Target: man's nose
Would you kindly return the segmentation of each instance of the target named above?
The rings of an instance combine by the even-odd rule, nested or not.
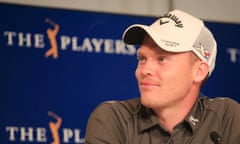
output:
[[[147,61],[142,68],[142,75],[152,75],[154,72],[156,68],[155,64],[153,62],[149,61]]]

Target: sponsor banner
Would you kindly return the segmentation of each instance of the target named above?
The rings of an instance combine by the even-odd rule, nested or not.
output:
[[[88,117],[92,110],[101,102],[108,100],[121,100],[128,99],[139,96],[137,85],[134,74],[137,62],[136,55],[137,46],[132,46],[124,44],[121,39],[122,34],[126,27],[134,23],[150,24],[155,18],[153,17],[147,17],[78,11],[25,6],[8,4],[0,4],[0,64],[1,66],[0,77],[1,96],[0,101],[0,139],[1,143],[44,143],[49,144],[53,142],[54,144],[67,143],[84,143],[85,131]],[[240,30],[240,25],[235,24],[217,23],[208,22],[207,24],[215,35],[218,43],[218,57],[215,71],[208,81],[203,87],[203,93],[212,97],[221,96],[227,96],[239,100],[237,86],[240,81],[238,75],[240,72],[240,47],[238,34]]]

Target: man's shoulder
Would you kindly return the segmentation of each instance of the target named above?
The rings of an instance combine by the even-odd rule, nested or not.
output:
[[[211,98],[207,97],[204,97],[200,99],[205,102],[205,103],[209,105],[213,105],[224,104],[226,106],[228,106],[232,104],[237,105],[239,105],[239,103],[235,100],[229,97],[217,97]]]
[[[102,107],[108,108],[116,110],[121,111],[136,112],[139,108],[141,104],[140,103],[140,99],[138,98],[132,98],[134,99],[122,100],[123,101],[116,100],[106,101],[100,104],[99,106]]]
[[[235,112],[239,113],[240,109],[240,104],[235,100],[229,97],[217,97],[213,98],[203,97],[205,98],[201,98],[201,100],[203,104],[203,105],[206,109],[211,110],[216,112],[220,112],[223,113],[227,111],[228,112]]]
[[[126,118],[131,117],[137,114],[138,111],[141,104],[139,98],[135,98],[131,99],[122,101],[117,100],[105,101],[99,104],[95,109],[92,114],[96,116],[98,116],[97,115],[101,117],[106,116],[114,116],[121,115]]]

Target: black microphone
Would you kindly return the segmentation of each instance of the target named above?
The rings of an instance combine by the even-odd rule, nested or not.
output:
[[[211,139],[214,143],[215,144],[221,144],[222,143],[222,139],[217,132],[214,131],[210,133],[210,137]]]

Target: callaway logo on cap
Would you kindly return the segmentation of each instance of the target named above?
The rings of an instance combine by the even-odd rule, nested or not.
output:
[[[158,46],[167,51],[172,52],[181,52],[192,51],[201,59],[207,62],[210,68],[209,75],[211,74],[214,69],[215,65],[215,61],[217,52],[217,47],[216,42],[212,34],[204,24],[203,21],[191,15],[179,10],[174,10],[160,17],[153,23],[150,26],[146,25],[136,24],[132,25],[126,29],[123,35],[123,41],[128,44],[141,44],[146,34],[148,34],[155,42]]]

